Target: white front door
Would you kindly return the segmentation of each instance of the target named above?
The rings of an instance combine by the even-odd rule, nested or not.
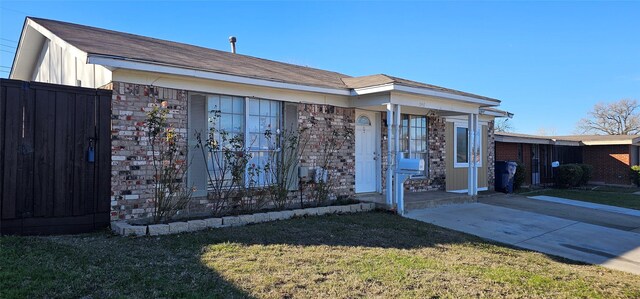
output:
[[[371,112],[359,111],[356,113],[355,140],[355,189],[356,193],[371,192],[375,192],[377,184],[376,161],[377,152],[376,139],[375,113]]]

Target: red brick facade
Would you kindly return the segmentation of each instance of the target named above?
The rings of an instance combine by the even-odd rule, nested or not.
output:
[[[629,175],[630,161],[629,145],[610,145],[588,146],[580,146],[582,153],[582,163],[592,165],[594,170],[591,181],[598,183],[622,185],[627,185],[631,184]],[[519,161],[519,146],[522,146],[522,156],[526,169],[525,185],[531,184],[531,144],[496,142],[496,161],[502,161],[506,160],[513,161]]]
[[[592,165],[594,169],[593,172],[592,181],[597,182],[603,182],[606,184],[611,184],[628,185],[632,183],[629,176],[630,162],[629,145],[601,145],[599,146],[583,146],[583,163]]]
[[[153,187],[152,183],[153,175],[152,159],[145,125],[147,114],[163,100],[167,101],[170,112],[167,116],[167,122],[180,134],[184,137],[186,133],[186,126],[187,116],[186,101],[187,91],[118,82],[113,82],[112,111],[112,141],[111,207],[111,220],[145,217],[153,211]],[[186,146],[185,138],[180,138],[180,146]]]
[[[445,184],[446,167],[445,160],[445,121],[442,117],[434,116],[429,116],[427,128],[429,153],[428,161],[425,161],[428,172],[427,178],[417,178],[409,179],[404,185],[406,191],[412,192],[416,192],[438,190],[445,190]],[[387,154],[387,127],[386,112],[380,112],[382,121],[381,130],[381,162],[382,166],[381,181],[382,192],[386,193],[386,171],[388,167]]]
[[[148,217],[153,210],[153,179],[152,156],[145,126],[147,113],[163,101],[167,102],[169,111],[168,122],[180,137],[178,145],[186,147],[188,139],[193,137],[187,136],[188,95],[189,91],[119,82],[113,82],[112,110],[111,195],[111,220],[123,219],[127,220]],[[323,147],[324,136],[334,128],[339,132],[353,131],[355,127],[355,108],[341,108],[328,105],[305,104],[298,103],[298,126],[307,128],[310,139],[305,152],[300,158],[300,165],[313,169],[319,167],[320,152]],[[410,180],[404,187],[409,191],[445,190],[446,163],[445,158],[445,120],[438,116],[430,116],[428,120],[429,174],[427,178]],[[331,157],[330,176],[338,179],[332,189],[332,197],[349,197],[355,195],[355,138],[351,137],[339,148],[334,151]],[[488,179],[491,188],[494,180],[493,157],[493,123],[489,124]],[[386,113],[382,112],[383,125],[381,129],[382,151],[382,186],[384,191],[386,160]],[[187,213],[205,211],[210,203],[205,197],[194,197],[187,207]],[[295,195],[303,198],[308,198],[311,182],[300,186],[302,191]]]

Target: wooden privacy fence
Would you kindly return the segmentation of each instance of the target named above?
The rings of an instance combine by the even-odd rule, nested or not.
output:
[[[109,224],[110,196],[110,151],[111,91],[0,79],[0,234],[60,234],[86,232],[105,227]]]

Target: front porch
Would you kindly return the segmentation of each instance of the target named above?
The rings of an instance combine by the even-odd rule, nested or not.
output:
[[[467,194],[442,191],[424,191],[422,192],[405,192],[404,198],[405,210],[407,211],[426,208],[431,208],[444,205],[467,203],[473,202],[477,202],[477,196],[471,196]],[[378,208],[383,208],[387,209],[391,208],[387,205],[385,195],[377,193],[364,193],[360,194],[356,194],[356,199],[365,202],[374,202]]]

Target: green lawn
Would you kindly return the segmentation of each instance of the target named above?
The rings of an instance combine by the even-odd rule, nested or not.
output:
[[[544,195],[583,201],[615,206],[633,209],[640,210],[640,195],[631,194],[639,190],[636,188],[626,188],[606,187],[593,187],[588,190],[566,189],[544,189],[527,192],[521,192],[520,194],[524,196],[531,196]]]
[[[640,277],[591,265],[585,265],[538,253],[511,248],[481,240],[475,237],[381,212],[352,215],[321,216],[172,236],[136,238],[117,237],[102,233],[73,236],[41,237],[0,237],[0,298],[70,298],[74,297],[99,298],[109,297],[130,298],[222,297],[285,298],[343,298],[363,297],[396,298],[462,297],[631,298],[640,298]]]

